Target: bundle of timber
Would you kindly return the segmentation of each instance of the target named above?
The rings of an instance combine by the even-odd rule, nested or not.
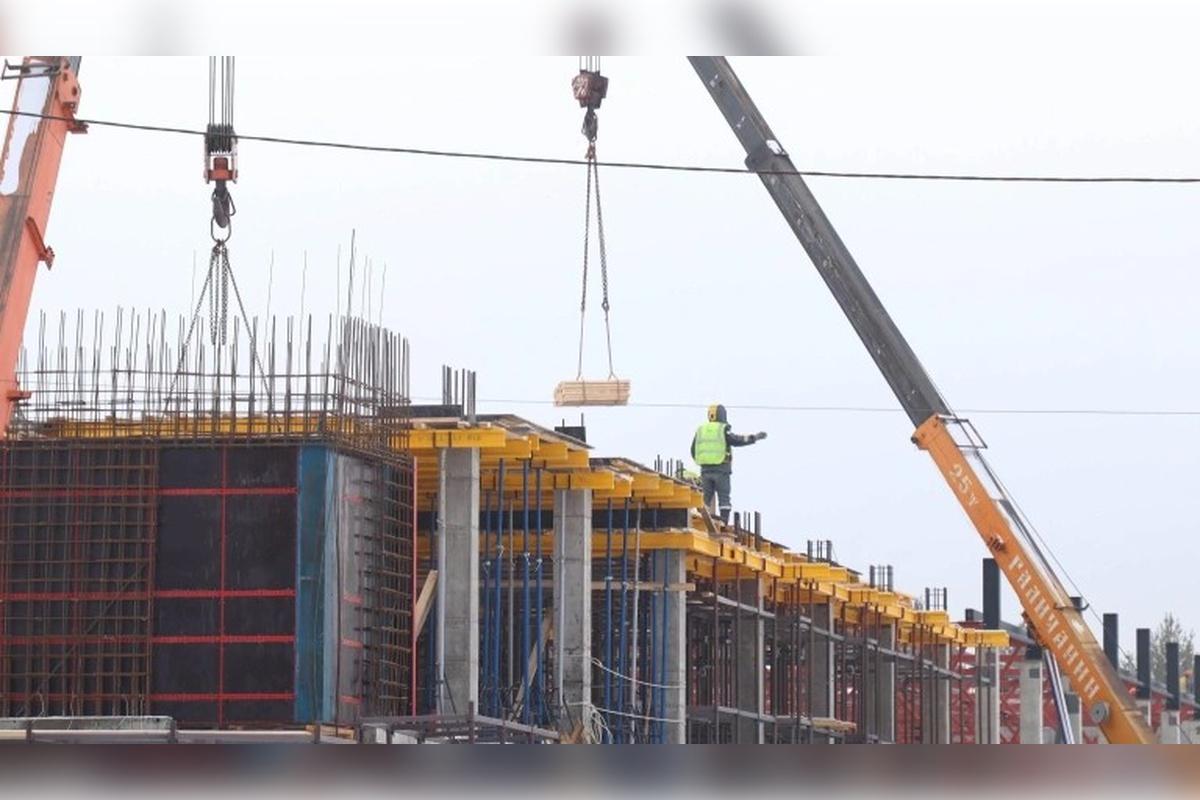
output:
[[[554,393],[555,406],[619,406],[629,404],[631,381],[613,378],[606,380],[595,381],[577,380],[563,381],[558,384]]]
[[[815,717],[810,720],[810,724],[814,730],[832,733],[842,734],[853,733],[857,727],[855,723],[844,721],[829,717]]]

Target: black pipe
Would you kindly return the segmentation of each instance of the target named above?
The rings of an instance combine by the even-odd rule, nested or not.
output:
[[[1103,618],[1103,649],[1109,661],[1115,669],[1120,669],[1119,656],[1119,618],[1117,613],[1104,613]]]
[[[1168,694],[1167,705],[1168,710],[1176,711],[1180,710],[1179,662],[1179,642],[1167,642],[1164,647],[1166,660],[1166,678]]]
[[[982,577],[983,593],[983,613],[984,627],[990,630],[995,630],[1001,627],[1000,573],[997,561],[991,558],[984,558],[983,563],[983,573]]]
[[[1149,628],[1137,628],[1136,633],[1136,663],[1138,683],[1137,694],[1138,699],[1149,699],[1151,695],[1151,634]]]

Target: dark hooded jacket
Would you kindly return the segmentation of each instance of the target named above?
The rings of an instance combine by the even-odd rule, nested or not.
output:
[[[719,465],[706,465],[701,467],[702,471],[713,471],[732,472],[732,448],[753,444],[757,439],[752,435],[740,435],[732,432],[731,427],[726,427],[726,438],[727,452],[725,461]],[[726,408],[722,405],[716,405],[715,419],[709,420],[724,423],[728,426],[728,418]],[[696,436],[694,436],[691,450],[693,459],[695,458]]]

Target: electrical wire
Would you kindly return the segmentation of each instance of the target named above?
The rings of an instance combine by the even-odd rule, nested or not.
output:
[[[639,679],[619,672],[606,666],[597,658],[593,657],[592,662],[594,666],[621,679],[635,684],[654,688],[671,689],[678,689],[682,687],[678,685],[656,683]]]
[[[1133,417],[1200,417],[1200,409],[1127,409],[1065,408],[965,408],[960,411],[965,414],[994,415]],[[742,411],[834,413],[904,413],[902,408],[883,406],[744,404],[724,403],[726,409]],[[706,409],[709,403],[664,402],[629,402],[626,407],[637,407],[649,409]],[[553,399],[480,398],[481,402],[515,405],[556,405]],[[414,396],[414,400],[434,402],[440,401],[440,397],[428,396]]]
[[[1200,176],[1129,176],[1003,175],[891,172],[800,169],[794,170],[752,170],[745,167],[732,167],[628,161],[603,161],[596,165],[608,168],[671,172],[743,175],[769,175],[855,179],[923,181],[1087,184],[1199,184]],[[567,166],[587,166],[586,159],[537,156],[364,144],[280,136],[239,134],[238,141],[370,152],[531,164]],[[76,117],[66,117],[9,109],[0,109],[5,115],[82,123],[89,126],[181,135],[204,136],[206,131],[188,128]]]

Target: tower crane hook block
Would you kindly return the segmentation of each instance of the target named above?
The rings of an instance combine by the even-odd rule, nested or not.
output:
[[[554,405],[575,407],[590,406],[623,406],[629,403],[631,384],[629,380],[610,378],[606,380],[570,380],[560,382],[554,390]]]

